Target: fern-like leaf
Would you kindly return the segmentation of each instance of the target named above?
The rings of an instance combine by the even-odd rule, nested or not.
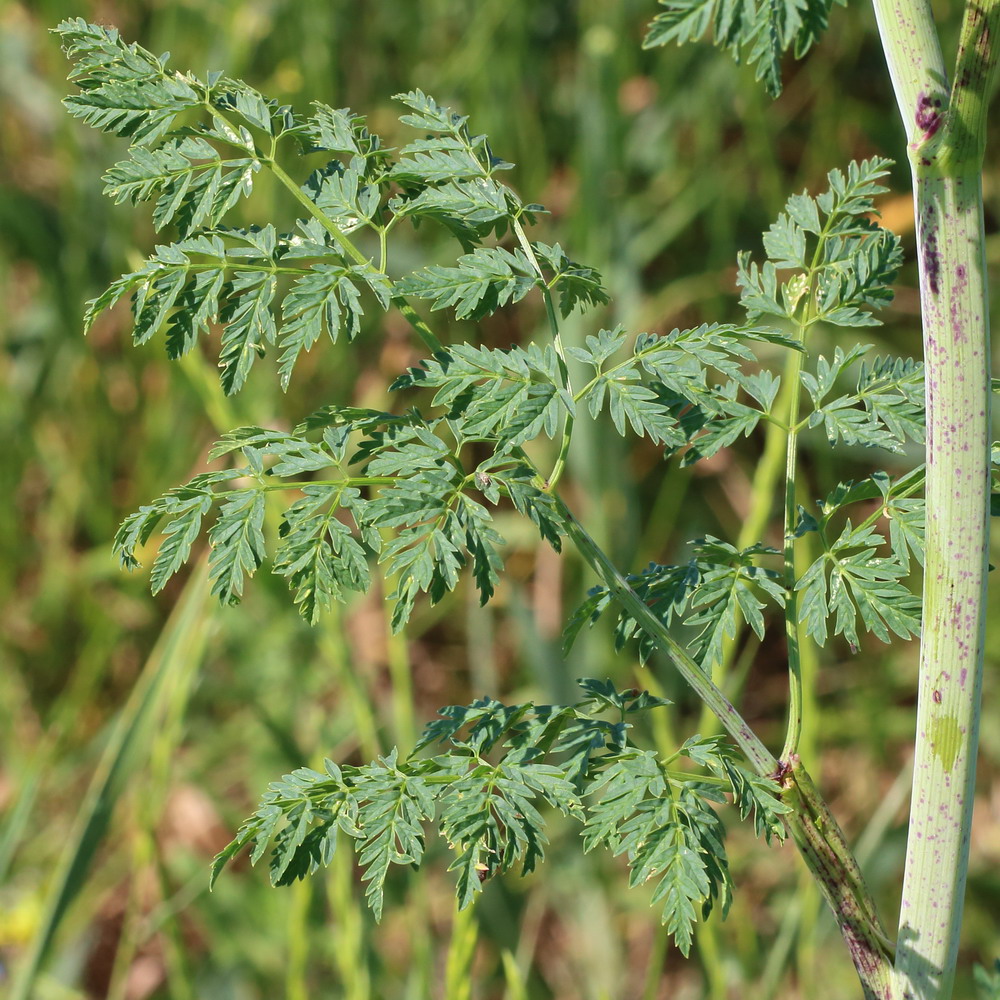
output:
[[[178,115],[202,104],[206,86],[192,77],[166,72],[166,57],[157,57],[137,44],[123,42],[117,30],[87,23],[83,18],[71,18],[60,23],[55,30],[61,38],[64,50],[74,64],[69,77],[80,90],[79,94],[68,96],[64,102],[70,113],[95,128],[128,138],[135,144],[154,145],[171,130]]]
[[[737,61],[744,57],[756,68],[756,79],[763,80],[769,95],[776,97],[781,91],[781,60],[784,53],[793,48],[796,58],[805,54],[826,28],[834,0],[783,0],[779,3],[760,0],[659,0],[665,11],[657,15],[649,26],[644,42],[646,48],[664,45],[672,41],[679,44],[698,39],[711,32],[715,45],[730,52]],[[843,5],[844,0],[835,0]]]

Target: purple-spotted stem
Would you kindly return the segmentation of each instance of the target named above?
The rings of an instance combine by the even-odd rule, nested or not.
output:
[[[1000,10],[997,0],[967,3],[953,84],[947,78],[930,8],[923,0],[874,0],[880,32],[908,142],[913,179],[920,276],[927,414],[925,573],[912,800],[896,958],[897,993],[901,1000],[950,1000],[960,936],[973,803],[984,645],[990,478],[990,349],[981,180],[985,135],[985,114],[995,72]]]

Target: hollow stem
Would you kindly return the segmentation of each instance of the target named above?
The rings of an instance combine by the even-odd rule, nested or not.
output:
[[[926,528],[923,616],[912,799],[896,962],[899,995],[906,1000],[947,1000],[951,997],[959,941],[968,858],[980,710],[985,611],[990,474],[989,417],[989,334],[981,180],[986,108],[996,70],[1000,7],[997,0],[967,2],[953,84],[947,80],[927,0],[875,0],[876,14],[908,142],[917,223],[927,408]]]
[[[963,177],[918,177],[916,188],[921,266],[927,411],[926,526],[923,625],[919,673],[913,789],[909,835],[900,918],[898,967],[906,999],[943,1000],[950,997],[959,941],[971,826],[983,665],[989,500],[989,341],[980,178],[978,172]]]

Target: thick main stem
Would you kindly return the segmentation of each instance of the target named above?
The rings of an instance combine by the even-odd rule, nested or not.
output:
[[[903,998],[941,1000],[950,997],[959,941],[968,857],[978,736],[984,642],[989,496],[989,332],[986,300],[981,188],[978,172],[961,177],[917,177],[918,238],[920,243],[928,433],[926,479],[927,524],[924,600],[910,830],[900,916],[898,968]]]
[[[1000,31],[1000,5],[994,0],[967,3],[953,85],[947,82],[930,10],[925,0],[874,0],[883,43],[907,137],[913,177],[919,256],[928,429],[926,480],[927,524],[924,599],[912,799],[896,960],[897,989],[903,1000],[950,1000],[960,935],[972,814],[984,644],[990,475],[989,325],[980,173],[985,142],[985,111],[997,62],[994,41]]]

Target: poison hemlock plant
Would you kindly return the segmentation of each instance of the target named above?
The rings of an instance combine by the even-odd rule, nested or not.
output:
[[[126,519],[114,542],[127,568],[158,533],[151,585],[160,591],[207,531],[213,593],[233,605],[268,555],[307,622],[371,584],[373,562],[391,583],[392,628],[403,630],[419,601],[439,602],[468,573],[485,604],[504,572],[495,512],[510,508],[529,520],[547,545],[573,544],[600,582],[566,627],[566,648],[600,615],[615,615],[617,644],[665,652],[727,733],[692,737],[668,757],[636,743],[629,721],[666,703],[645,693],[585,678],[581,700],[571,705],[504,704],[488,699],[442,709],[416,744],[359,767],[327,761],[323,772],[302,767],[274,783],[213,867],[212,878],[245,846],[255,862],[268,855],[272,882],[284,885],[330,863],[338,846],[353,845],[376,916],[390,865],[419,866],[433,828],[452,851],[459,903],[466,907],[490,876],[517,868],[528,873],[544,855],[546,816],[554,809],[578,823],[585,851],[604,847],[627,858],[632,885],[647,883],[670,934],[686,954],[696,920],[728,907],[732,888],[718,804],[730,799],[766,840],[791,835],[837,918],[867,997],[947,997],[953,972],[957,917],[932,953],[904,903],[904,933],[895,949],[883,930],[856,861],[798,754],[802,723],[801,643],[918,636],[921,604],[906,584],[917,563],[926,562],[924,646],[939,641],[949,600],[937,586],[942,524],[957,512],[985,524],[987,476],[960,466],[983,489],[956,508],[939,493],[960,445],[940,440],[941,407],[955,407],[939,356],[928,379],[919,360],[878,357],[864,344],[815,355],[811,337],[818,325],[862,329],[877,323],[901,260],[899,242],[872,215],[889,161],[877,157],[830,172],[826,191],[794,195],[764,237],[763,256],[739,255],[738,280],[745,322],[654,334],[604,328],[577,347],[563,347],[560,319],[608,301],[599,273],[526,234],[542,206],[524,203],[501,178],[508,167],[465,119],[418,90],[397,96],[413,141],[392,152],[355,112],[316,103],[307,117],[220,73],[198,80],[105,28],[74,19],[58,26],[79,92],[66,101],[75,117],[131,141],[127,156],[105,174],[105,192],[117,201],[152,201],[155,226],[178,234],[87,306],[87,322],[125,298],[131,302],[136,344],[163,335],[169,357],[180,357],[221,326],[220,378],[227,395],[240,390],[258,359],[271,350],[286,390],[301,356],[323,339],[355,338],[364,313],[399,309],[425,345],[425,359],[395,379],[395,406],[385,412],[330,403],[288,433],[250,426],[227,433],[211,454],[231,464],[170,490]],[[785,452],[781,550],[750,537],[737,545],[710,536],[692,541],[690,561],[626,574],[597,545],[558,492],[576,424],[607,419],[621,436],[641,435],[687,466],[761,428]],[[913,155],[925,199],[921,221],[923,291],[938,305],[924,320],[931,332],[961,294],[977,294],[982,329],[982,256],[953,261],[952,200],[971,221],[979,161],[963,167],[957,189],[946,170],[983,110],[968,95],[985,93],[992,56],[970,63],[979,27],[969,18],[951,118],[943,71],[912,96],[923,144]],[[749,57],[772,92],[780,90],[779,56],[791,47],[801,56],[825,27],[830,2],[765,7],[665,1],[646,42],[686,41],[714,28],[716,43]],[[791,703],[786,741],[778,757],[765,747],[720,690],[735,636],[747,627],[760,636],[771,618],[785,620]],[[799,439],[806,432],[891,455],[925,439],[924,392],[932,400],[926,490],[936,507],[924,538],[924,468],[845,482],[804,508],[796,488]],[[417,306],[476,321],[530,295],[542,297],[550,329],[545,341],[501,349],[440,341]],[[457,239],[455,262],[397,274],[392,232],[407,224],[440,224]],[[974,759],[975,715],[936,715],[948,677],[920,702],[932,714],[929,769]],[[294,197],[299,217],[241,231],[226,220],[266,170]],[[277,538],[266,537],[265,500],[275,493],[287,498]],[[783,369],[772,373],[757,356],[761,344],[785,352]],[[972,651],[967,665],[951,686],[977,695]],[[796,550],[808,537],[815,560],[797,571]],[[902,73],[891,30],[885,32],[895,78]],[[316,153],[326,161],[310,173],[298,164]],[[912,892],[933,894],[924,871]],[[982,451],[985,422],[968,432]],[[957,858],[952,885],[960,891],[964,872]],[[985,367],[983,339],[969,357]]]

